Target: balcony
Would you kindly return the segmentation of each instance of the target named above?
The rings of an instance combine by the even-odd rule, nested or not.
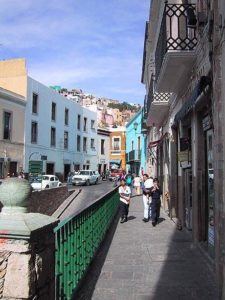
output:
[[[148,127],[153,126],[160,127],[160,126],[164,120],[169,110],[169,108],[171,93],[159,93],[154,91],[154,84],[155,86],[154,80],[152,75],[148,92],[147,103],[147,113],[148,111],[147,117],[146,124]]]
[[[134,162],[139,162],[141,158],[141,154],[140,150],[133,150],[129,152],[126,155],[126,161],[128,164]]]
[[[196,24],[197,20],[195,16],[195,4],[165,4],[165,6],[159,35],[155,55],[155,65],[156,87],[158,92],[164,92],[168,93],[176,92],[182,88],[182,84],[185,84],[189,79],[195,57],[195,48],[197,44],[196,31]]]

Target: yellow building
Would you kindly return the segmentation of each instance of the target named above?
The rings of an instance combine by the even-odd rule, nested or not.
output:
[[[116,128],[111,128],[110,131],[111,131],[110,136],[110,145],[109,162],[111,167],[116,164],[119,168],[126,169],[126,131],[125,127],[118,127]]]

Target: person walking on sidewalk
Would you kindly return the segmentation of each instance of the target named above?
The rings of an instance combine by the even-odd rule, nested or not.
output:
[[[150,218],[150,207],[151,209],[150,202],[150,193],[151,189],[153,186],[153,178],[151,177],[149,178],[148,174],[144,174],[143,177],[143,197],[144,211],[144,215],[143,222],[148,222]]]
[[[131,194],[132,196],[133,181],[134,178],[132,174],[131,175],[131,171],[128,171],[128,173],[125,178],[126,181],[126,185],[130,187]]]
[[[152,220],[152,226],[154,226],[155,227],[158,221],[160,214],[161,198],[162,192],[159,186],[159,181],[156,177],[153,181],[153,186],[150,191],[150,195],[152,198],[151,206]]]
[[[120,213],[121,219],[120,223],[122,223],[127,222],[127,218],[129,210],[129,206],[131,193],[130,187],[126,185],[126,182],[123,178],[120,182],[119,192],[120,198]]]
[[[140,176],[136,175],[135,174],[133,184],[135,191],[136,195],[140,195],[140,192],[141,180]]]

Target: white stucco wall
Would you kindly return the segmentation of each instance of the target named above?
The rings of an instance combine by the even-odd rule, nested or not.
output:
[[[47,155],[47,161],[44,161],[44,166],[43,170],[45,173],[46,163],[54,163],[55,167],[55,172],[63,173],[64,169],[64,164],[70,164],[72,171],[74,164],[80,164],[81,168],[90,160],[90,169],[97,169],[97,163],[96,153],[97,145],[97,114],[79,105],[72,100],[62,96],[53,90],[29,77],[28,78],[27,103],[25,121],[25,140],[26,144],[25,151],[25,158],[24,169],[26,173],[28,171],[29,159],[34,160],[39,160],[41,155]],[[31,144],[31,122],[35,120],[38,124],[38,139],[37,144]],[[33,93],[38,94],[38,114],[32,114],[32,101]],[[51,127],[56,127],[56,146],[51,148],[50,144]],[[56,102],[56,121],[51,121],[52,102]],[[69,136],[68,149],[64,149],[64,131],[68,131]],[[69,109],[69,119],[68,126],[64,124],[65,108]],[[77,153],[77,135],[81,135],[81,151]],[[87,137],[87,153],[83,153],[83,137]],[[83,132],[83,120],[85,116],[87,119],[87,132]],[[96,148],[93,151],[90,146],[91,138],[95,139]],[[77,130],[77,123],[78,115],[81,115],[81,129]],[[91,120],[95,120],[95,129],[91,129]]]

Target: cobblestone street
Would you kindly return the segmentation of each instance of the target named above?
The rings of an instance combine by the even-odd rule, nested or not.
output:
[[[114,223],[109,232],[82,285],[82,289],[75,295],[74,299],[96,299],[121,300],[125,299],[168,300],[174,300],[178,299],[185,300],[217,300],[215,279],[214,274],[213,267],[199,248],[195,247],[191,241],[191,234],[185,231],[178,231],[175,224],[161,211],[160,224],[153,228],[151,222],[147,223],[142,223],[143,211],[142,197],[134,197],[130,206],[129,221],[123,224],[119,224],[119,218],[115,219]]]

